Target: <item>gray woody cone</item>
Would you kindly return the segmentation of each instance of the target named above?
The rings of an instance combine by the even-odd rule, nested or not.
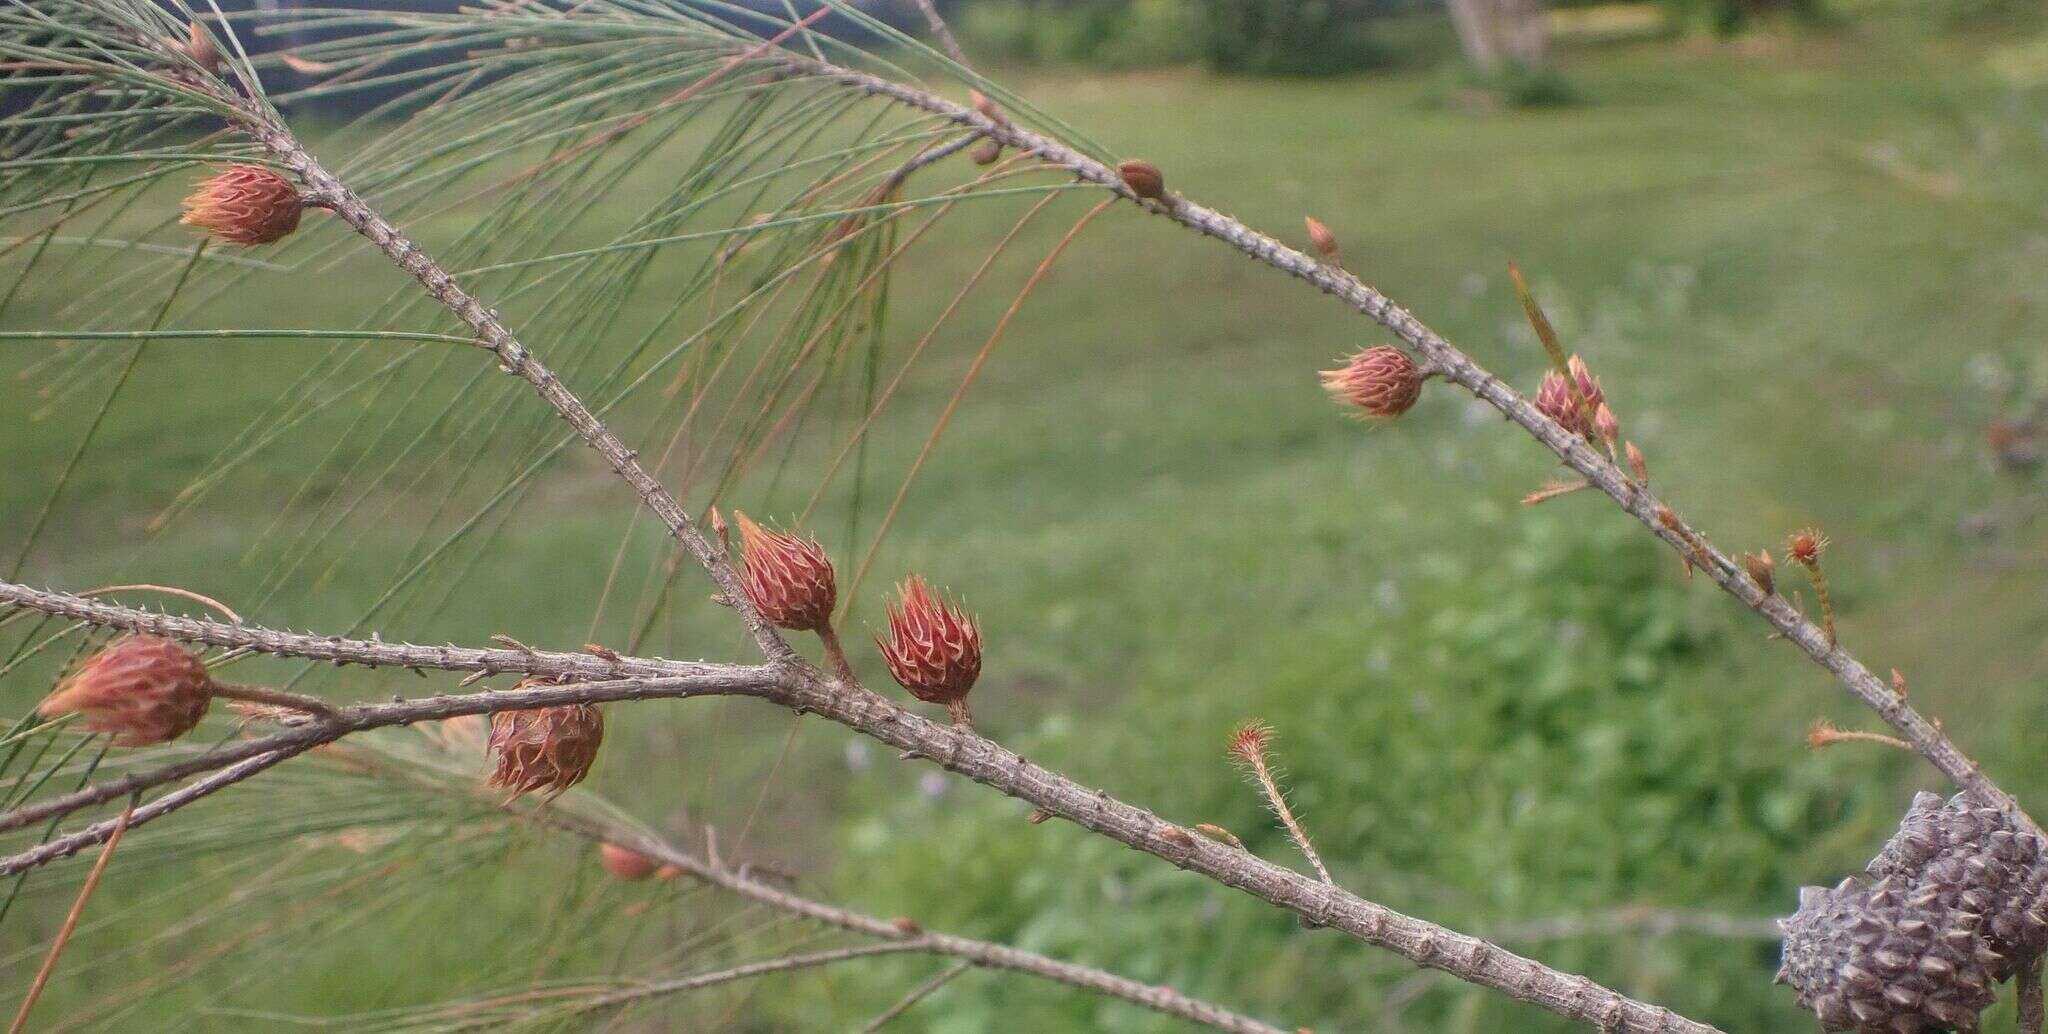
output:
[[[1946,804],[1925,792],[1916,797],[1899,830],[1869,866],[1872,884],[1850,879],[1832,889],[1803,888],[1799,911],[1779,924],[1784,933],[1782,980],[1792,985],[1802,1005],[1816,1012],[1826,1029],[1888,1034],[1978,1030],[1979,1013],[1996,997],[1992,985],[2012,975],[2048,947],[2048,847],[2037,836],[2017,831],[2003,814],[1957,797]]]

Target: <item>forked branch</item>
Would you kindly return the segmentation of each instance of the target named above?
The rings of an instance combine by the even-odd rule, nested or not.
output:
[[[1656,1034],[1707,1034],[1715,1029],[1621,994],[1581,976],[1564,973],[1483,940],[1404,914],[1209,838],[1045,768],[964,727],[935,722],[860,687],[847,685],[805,663],[782,668],[705,665],[623,656],[612,658],[392,644],[295,634],[157,613],[0,583],[0,601],[105,625],[200,642],[299,656],[347,656],[397,665],[519,671],[525,666],[564,672],[587,664],[636,674],[608,682],[437,697],[424,700],[338,709],[341,719],[371,727],[563,702],[709,694],[752,695],[801,713],[813,713],[1033,805],[1039,809],[1287,910],[1314,924],[1336,929],[1425,965],[1606,1030]],[[335,730],[334,719],[311,718],[295,729],[222,748],[206,760],[231,766],[208,779],[243,778],[312,744],[360,730]],[[0,863],[0,875],[69,854],[105,838],[96,826]],[[136,824],[203,795],[202,781],[137,809]],[[126,780],[77,793],[108,801],[134,789]],[[654,846],[635,841],[622,845],[638,850]]]

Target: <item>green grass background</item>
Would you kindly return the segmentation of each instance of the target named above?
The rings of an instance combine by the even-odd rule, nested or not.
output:
[[[1632,904],[1764,916],[1790,911],[1797,887],[1854,872],[1888,833],[1914,788],[1941,788],[1927,766],[1877,746],[1808,751],[1809,722],[1875,728],[1836,685],[1596,496],[1516,504],[1556,471],[1547,453],[1440,382],[1401,422],[1372,429],[1342,418],[1316,387],[1314,370],[1384,336],[1336,303],[1124,205],[1101,217],[1028,304],[917,485],[854,610],[849,636],[865,675],[887,681],[865,643],[889,580],[918,569],[967,597],[990,645],[975,710],[984,730],[1040,761],[1182,822],[1220,822],[1269,859],[1299,861],[1221,751],[1235,722],[1270,721],[1296,803],[1341,881],[1369,898],[1467,930]],[[1568,342],[1589,360],[1662,492],[1725,550],[1775,546],[1798,525],[1824,527],[1845,642],[1875,668],[1904,670],[1914,699],[2023,801],[2048,801],[2048,538],[2037,516],[2043,485],[1996,471],[1981,441],[1983,424],[2047,382],[2048,60],[2024,40],[1805,35],[1726,44],[1662,43],[1574,56],[1568,68],[1584,104],[1522,113],[1473,110],[1435,73],[1305,82],[1225,80],[1188,73],[1010,76],[1023,92],[1121,152],[1155,160],[1175,188],[1291,240],[1308,212],[1335,228],[1350,267],[1526,391],[1544,367],[1503,272],[1519,261]],[[705,822],[843,903],[1097,964],[1315,1030],[1398,1029],[1386,1005],[1413,967],[1059,822],[1029,826],[1019,804],[904,762],[814,718],[798,723],[744,702],[619,707],[592,787],[672,831]],[[221,596],[266,623],[331,629],[354,621],[390,580],[419,515],[404,496],[283,591],[262,599],[265,563],[246,559],[310,470],[309,504],[350,485],[322,462],[342,425],[316,421],[282,439],[195,513],[150,538],[144,526],[318,345],[159,343],[146,351],[26,565],[27,580],[74,588],[120,579],[177,583]],[[541,845],[419,880],[387,920],[307,928],[262,976],[212,969],[151,996],[128,1020],[148,1028],[278,1029],[222,1007],[325,1014],[430,1001],[526,973],[498,957],[568,887],[609,907],[702,908],[705,894],[592,886],[587,855]],[[387,638],[470,641],[501,632],[554,648],[582,644],[631,500],[593,460],[575,455],[554,466],[449,601],[377,626]],[[1772,974],[1775,944],[1621,934],[1516,947],[1731,1030],[1810,1030]],[[653,1029],[847,1030],[881,1009],[934,965],[888,960],[702,996],[631,1018]],[[112,380],[110,367],[48,400],[14,379],[0,411],[0,555],[12,556]],[[1153,1015],[1015,978],[973,973],[918,1008],[904,1030],[1175,1029]],[[893,489],[993,314],[1082,203],[1071,198],[1025,239],[882,428],[870,461]],[[355,319],[397,282],[369,261],[320,277],[255,277],[192,320],[242,326]],[[921,328],[1004,222],[972,210],[897,278],[893,327]],[[1561,1021],[1436,977],[1401,1014],[1416,1031],[1564,1030]],[[212,899],[161,901],[149,873],[116,867],[99,903],[126,921],[80,943],[105,952]],[[685,574],[679,610],[654,643],[673,655],[744,658],[745,648]],[[55,987],[44,1007],[58,1017],[181,956],[165,943]],[[71,874],[42,877],[0,946],[32,956],[68,903]],[[818,458],[805,450],[785,486],[741,485],[731,501],[772,514],[799,507]],[[50,327],[76,285],[33,284],[0,321]],[[663,553],[642,523],[628,578],[643,578]],[[33,366],[49,346],[4,343],[0,374]],[[320,676],[337,695],[417,687]],[[855,557],[830,516],[818,528],[846,572]],[[200,860],[194,885],[218,888],[226,862]],[[10,707],[28,707],[41,685],[9,684]],[[601,642],[629,634],[615,612],[595,629]],[[557,972],[603,972],[608,958],[578,958]],[[232,794],[192,814],[231,816]]]

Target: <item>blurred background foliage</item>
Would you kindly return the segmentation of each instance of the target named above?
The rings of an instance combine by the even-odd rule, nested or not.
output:
[[[1864,863],[1932,772],[1882,747],[1806,749],[1811,721],[1875,727],[1829,680],[1596,497],[1516,503],[1556,472],[1547,454],[1441,384],[1396,425],[1364,429],[1332,410],[1312,371],[1384,335],[1263,268],[1123,206],[1099,219],[1030,300],[924,471],[852,608],[849,643],[876,627],[888,582],[914,569],[966,595],[991,650],[975,704],[982,729],[1030,756],[1184,822],[1218,822],[1276,861],[1296,859],[1222,752],[1234,724],[1270,721],[1296,803],[1341,881],[1384,903],[1476,932],[1635,906],[1766,918]],[[1847,645],[1910,678],[1913,697],[2024,801],[2048,802],[2048,496],[2040,464],[2048,370],[2048,26],[2034,4],[1558,7],[1550,27],[1574,105],[1521,111],[1463,70],[1443,12],[1416,5],[1031,3],[980,0],[950,5],[968,50],[1002,81],[1125,154],[1156,160],[1174,187],[1290,239],[1307,212],[1334,228],[1350,266],[1526,391],[1544,367],[1502,271],[1518,259],[1570,345],[1586,355],[1663,491],[1726,550],[1775,546],[1798,525],[1823,526]],[[685,570],[673,606],[647,613],[673,554],[599,462],[573,449],[383,614],[387,590],[458,508],[433,493],[445,477],[484,491],[556,430],[519,384],[418,414],[409,402],[477,372],[474,353],[363,345],[313,404],[297,408],[313,342],[155,342],[141,353],[115,406],[97,409],[121,370],[110,345],[1,343],[0,557],[13,558],[55,483],[67,483],[22,577],[66,588],[144,579],[208,591],[266,623],[459,641],[503,633],[556,649],[594,641],[681,656],[746,657],[746,646]],[[274,1030],[317,1016],[342,1029],[398,1028],[448,998],[615,974],[685,971],[805,945],[805,932],[678,884],[613,885],[575,844],[495,822],[476,802],[370,784],[335,757],[278,773],[132,838],[42,1009],[90,1029]],[[833,727],[732,700],[618,706],[589,793],[680,839],[716,825],[724,850],[854,906],[1098,964],[1314,1030],[1565,1031],[1561,1021],[1413,968],[1061,823],[1031,826],[1017,803],[902,761]],[[1771,942],[1614,933],[1510,943],[1517,949],[1733,1030],[1811,1030],[1780,987]],[[1017,283],[1085,206],[1067,196],[1027,229],[907,382],[852,485],[834,484],[813,525],[846,572]],[[663,1002],[624,1015],[620,1029],[853,1030],[941,964],[893,958]],[[335,227],[309,216],[307,239],[344,246],[302,266],[252,267],[179,311],[179,326],[348,325],[406,286]],[[903,1022],[933,1032],[1177,1028],[1133,1008],[979,972],[948,985]],[[906,256],[861,331],[898,350],[933,320],[1017,211],[971,206]],[[662,259],[607,321],[563,318],[529,295],[512,306],[574,383],[595,383],[665,311],[681,263]],[[632,169],[596,168],[589,222],[623,224],[673,190],[711,133],[689,128]],[[97,253],[11,291],[0,324],[40,329],[77,323],[82,286],[141,277],[139,257]],[[800,512],[838,440],[806,432],[720,495],[760,517]],[[84,868],[75,864],[31,874],[0,932],[7,984],[32,971]],[[602,234],[472,240],[478,216],[458,204],[401,220],[433,249],[500,261]],[[647,391],[615,413],[634,442],[660,443],[690,400]],[[349,698],[452,686],[357,671],[313,675],[319,689]],[[368,482],[382,442],[424,442],[420,481]],[[322,154],[349,155],[373,129],[316,112],[304,123]],[[0,684],[9,711],[26,711],[63,658],[50,655]],[[285,413],[229,472],[254,409]],[[170,186],[137,198],[133,221],[174,210]],[[294,677],[298,666],[250,661],[236,677]],[[864,676],[887,685],[871,651],[855,649]],[[502,449],[472,427],[516,430]]]

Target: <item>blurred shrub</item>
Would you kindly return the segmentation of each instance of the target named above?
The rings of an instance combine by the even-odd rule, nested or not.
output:
[[[1475,85],[1497,96],[1505,106],[1516,108],[1556,107],[1577,103],[1580,97],[1563,72],[1554,66],[1531,67],[1511,62],[1492,74],[1479,73],[1466,66],[1467,74],[1476,79]]]
[[[1340,0],[1199,0],[1205,19],[1204,54],[1211,68],[1227,72],[1270,75],[1326,75],[1358,70],[1387,62],[1385,54],[1373,45],[1366,31],[1365,4]]]
[[[1758,22],[1783,17],[1810,19],[1819,17],[1823,12],[1823,0],[1662,0],[1676,26],[1686,31],[1708,31],[1721,35],[1731,35],[1752,27]]]
[[[998,62],[1093,65],[1108,68],[1142,68],[1201,62],[1218,71],[1260,75],[1319,75],[1344,73],[1387,63],[1395,51],[1376,36],[1377,22],[1420,8],[1417,0],[977,0],[957,7],[953,21],[968,50]]]

